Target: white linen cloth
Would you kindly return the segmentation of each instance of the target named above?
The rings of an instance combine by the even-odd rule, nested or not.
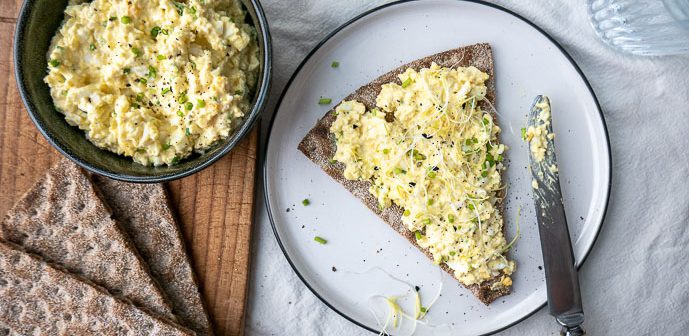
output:
[[[580,271],[588,335],[683,335],[689,330],[689,55],[657,58],[646,58],[621,54],[609,48],[598,39],[588,22],[585,0],[559,1],[505,1],[496,2],[529,19],[554,37],[573,57],[589,80],[599,100],[608,125],[613,157],[613,184],[607,217],[597,242]],[[251,275],[246,322],[246,335],[373,335],[341,317],[318,300],[295,275],[278,246],[270,225],[263,200],[262,182],[258,184]],[[266,130],[278,99],[290,77],[306,54],[331,31],[354,16],[388,1],[344,0],[263,0],[273,39],[274,63],[274,83],[270,101],[263,115],[261,143],[265,144]],[[558,335],[560,330],[546,308],[498,335]]]

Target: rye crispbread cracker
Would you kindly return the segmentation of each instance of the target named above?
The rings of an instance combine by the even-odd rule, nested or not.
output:
[[[0,237],[5,240],[17,244],[29,252],[39,255],[47,261],[56,264],[105,288],[113,294],[128,299],[138,306],[170,320],[176,320],[158,285],[149,274],[147,266],[139,256],[136,249],[118,223],[112,219],[110,209],[104,204],[90,180],[75,164],[66,159],[62,159],[45,174],[15,205],[7,214],[0,226]]]
[[[209,317],[204,307],[198,284],[181,233],[171,209],[166,191],[162,184],[137,184],[118,181],[93,174],[92,178],[105,201],[112,209],[114,219],[122,226],[129,235],[137,249],[150,268],[151,273],[160,285],[172,305],[173,312],[184,325],[194,330],[201,335],[212,335],[212,329]]]
[[[0,335],[180,335],[193,335],[193,332],[138,308],[123,300],[113,297],[105,290],[56,266],[49,264],[39,257],[25,252],[18,246],[0,240]]]
[[[335,139],[330,133],[330,128],[336,117],[333,108],[310,130],[299,144],[298,149],[365,204],[369,209],[377,214],[394,229],[433,260],[431,253],[426,249],[421,248],[416,242],[414,233],[407,229],[401,219],[404,210],[394,204],[383,211],[379,211],[377,199],[369,192],[370,182],[366,181],[346,180],[343,175],[345,165],[338,162],[330,163],[336,151]],[[376,98],[384,84],[394,82],[401,84],[397,76],[410,68],[417,70],[430,67],[433,62],[441,66],[451,68],[473,66],[488,74],[490,78],[485,82],[487,89],[486,98],[495,107],[495,84],[494,80],[492,51],[489,44],[482,43],[450,50],[423,58],[404,65],[381,76],[352,93],[342,100],[355,100],[364,104],[368,110],[376,107]],[[487,305],[499,297],[508,294],[511,289],[503,287],[492,288],[493,284],[500,281],[500,277],[495,277],[482,283],[469,286],[465,286],[482,302]],[[485,111],[493,111],[492,106],[483,101],[478,104]],[[454,277],[453,271],[445,264],[441,262],[440,267]],[[503,208],[500,200],[497,208]],[[502,195],[498,195],[501,200]]]

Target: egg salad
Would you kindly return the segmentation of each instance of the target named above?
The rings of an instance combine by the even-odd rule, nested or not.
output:
[[[97,146],[128,157],[143,165],[172,165],[195,152],[202,152],[221,139],[226,138],[241,121],[250,107],[250,93],[257,80],[259,64],[255,29],[245,22],[246,13],[239,0],[189,0],[181,2],[166,0],[110,0],[72,1],[66,9],[63,24],[52,41],[48,54],[48,75],[44,78],[50,88],[56,109],[63,113],[68,123],[84,131],[88,139]]]
[[[526,129],[525,135],[525,139],[529,144],[530,151],[536,162],[540,162],[544,160],[546,151],[548,146],[548,140],[551,140],[555,137],[554,133],[549,133],[547,128],[550,123],[551,115],[551,110],[550,105],[546,99],[539,101],[534,107],[539,110],[538,115],[538,125],[530,126]]]
[[[436,264],[444,263],[453,270],[457,279],[465,285],[478,284],[487,280],[497,278],[496,286],[511,286],[511,275],[515,269],[515,263],[504,256],[508,245],[502,232],[503,220],[500,207],[502,190],[501,176],[505,146],[498,141],[499,129],[490,113],[482,110],[478,103],[485,100],[487,74],[474,67],[451,69],[434,64],[417,72],[411,68],[398,76],[401,84],[389,83],[384,85],[376,100],[376,107],[369,110],[358,101],[343,101],[334,109],[337,116],[330,129],[336,140],[337,147],[334,160],[345,164],[344,177],[351,180],[362,180],[371,182],[369,192],[376,197],[380,206],[385,209],[394,203],[403,209],[402,221],[414,235],[419,246],[430,251]]]

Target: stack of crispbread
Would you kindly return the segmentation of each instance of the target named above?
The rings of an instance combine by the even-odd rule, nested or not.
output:
[[[59,334],[212,335],[212,330],[183,240],[163,186],[154,184],[142,185],[125,183],[87,174],[65,158],[54,166],[34,185],[6,215],[0,226],[0,335]]]

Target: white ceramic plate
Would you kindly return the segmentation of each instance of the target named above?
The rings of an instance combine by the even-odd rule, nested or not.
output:
[[[611,170],[610,153],[605,125],[595,97],[582,73],[568,55],[540,29],[517,15],[493,5],[476,2],[433,0],[394,3],[368,12],[339,28],[312,52],[297,70],[284,93],[271,125],[264,169],[266,202],[277,239],[295,271],[310,289],[330,307],[354,323],[373,331],[381,330],[371,311],[370,296],[403,294],[407,288],[378,269],[419,287],[424,306],[428,304],[443,282],[442,295],[431,308],[426,320],[432,327],[420,327],[416,334],[476,335],[492,333],[520,321],[545,304],[546,292],[538,234],[530,191],[527,148],[520,139],[520,128],[525,125],[527,111],[536,94],[545,94],[551,98],[562,189],[577,263],[581,264],[593,245],[603,221],[608,199]],[[487,307],[436,266],[297,150],[297,144],[330,107],[317,104],[320,97],[328,97],[337,102],[357,88],[399,65],[431,54],[478,42],[491,43],[494,53],[499,122],[503,126],[502,141],[510,147],[508,155],[511,161],[505,178],[509,186],[505,220],[508,239],[514,236],[517,209],[521,207],[521,236],[509,254],[518,264],[512,293]],[[315,243],[315,235],[329,240],[326,245]],[[306,197],[312,202],[308,207],[300,204]],[[377,304],[373,304],[374,311],[384,318]],[[332,60],[340,63],[338,68],[331,68]],[[391,333],[403,333],[389,328]]]

